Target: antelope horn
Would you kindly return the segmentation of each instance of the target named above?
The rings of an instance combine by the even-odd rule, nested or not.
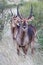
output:
[[[18,15],[21,20],[22,18],[20,14],[18,8],[19,10],[19,4],[17,7],[17,17]]]
[[[31,5],[30,14],[28,18],[29,20],[33,15],[33,7],[31,3]]]
[[[11,14],[12,17],[13,15],[13,13],[10,8]]]

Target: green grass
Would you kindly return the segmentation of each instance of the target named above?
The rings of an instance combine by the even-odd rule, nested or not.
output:
[[[41,44],[39,45],[43,45],[43,28],[38,34],[38,42]]]

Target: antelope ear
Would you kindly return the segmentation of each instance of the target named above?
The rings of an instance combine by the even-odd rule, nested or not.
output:
[[[34,16],[32,16],[31,19],[34,20]]]
[[[29,17],[31,18],[27,18],[27,21],[30,21],[34,20],[34,16]]]

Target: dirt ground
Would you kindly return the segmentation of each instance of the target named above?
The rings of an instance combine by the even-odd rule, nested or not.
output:
[[[19,57],[17,54],[16,45],[16,41],[13,41],[10,28],[10,24],[9,23],[4,27],[2,39],[0,42],[0,65],[43,65],[43,51],[38,50],[37,47],[40,46],[39,43],[35,43],[35,46],[36,48],[33,56],[31,53],[30,47],[26,56],[24,56],[24,53],[23,53],[21,48],[20,55]]]

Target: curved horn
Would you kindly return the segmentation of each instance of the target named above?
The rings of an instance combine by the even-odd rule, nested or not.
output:
[[[19,8],[19,4],[17,7],[17,16],[21,17],[19,18],[22,19],[21,15],[19,13],[19,9],[18,11]]]
[[[12,17],[13,15],[13,13],[10,8],[11,14]]]
[[[28,18],[29,20],[33,15],[33,7],[31,3],[31,5],[30,14]]]

